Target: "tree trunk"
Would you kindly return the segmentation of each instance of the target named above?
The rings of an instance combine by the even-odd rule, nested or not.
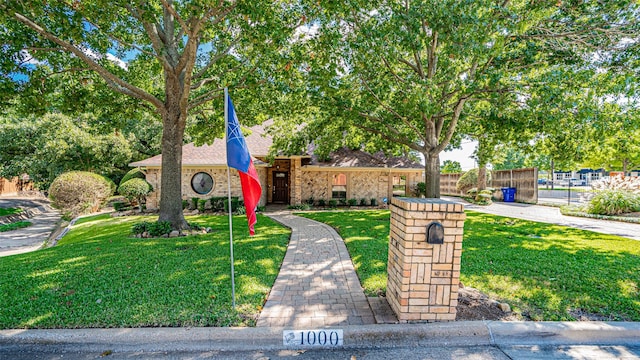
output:
[[[440,198],[440,168],[439,155],[432,155],[429,153],[425,153],[425,176],[426,194],[426,198]]]
[[[481,163],[483,164],[479,164],[478,172],[477,187],[478,193],[486,188],[487,185],[486,180],[486,171],[487,171],[486,167],[486,163]]]
[[[181,187],[182,185],[182,149],[185,126],[185,122],[182,118],[182,112],[179,106],[173,106],[167,108],[163,115],[162,156],[162,163],[161,186],[160,190],[161,194],[160,203],[159,221],[169,221],[174,229],[188,229],[188,224],[183,216]]]
[[[550,169],[551,175],[551,188],[553,191],[555,184],[555,175],[554,177],[555,164],[553,158],[551,161],[551,171]]]

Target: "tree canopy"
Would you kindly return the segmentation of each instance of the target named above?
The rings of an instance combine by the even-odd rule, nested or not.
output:
[[[6,42],[2,48],[3,90],[36,94],[42,92],[42,101],[47,101],[46,90],[72,84],[65,95],[84,89],[81,85],[96,83],[99,89],[109,88],[110,92],[90,95],[103,100],[100,106],[116,102],[125,103],[135,111],[151,113],[162,120],[162,167],[160,219],[170,221],[175,228],[188,227],[182,215],[181,198],[181,162],[184,133],[189,116],[201,123],[214,127],[211,132],[215,135],[222,134],[221,103],[224,88],[237,89],[270,85],[278,74],[286,72],[291,55],[287,50],[294,32],[305,20],[300,3],[293,1],[204,1],[200,0],[182,1],[167,0],[145,1],[109,0],[37,2],[17,0],[1,3],[0,8],[0,34]],[[16,83],[15,78],[23,79],[24,83]]]
[[[638,32],[638,5],[631,1],[607,2],[507,1],[366,1],[352,0],[333,4],[319,4],[324,14],[317,22],[317,35],[309,43],[308,76],[313,102],[319,109],[315,115],[304,122],[305,132],[288,142],[300,148],[306,141],[315,143],[318,148],[348,145],[364,147],[372,143],[390,150],[405,148],[424,154],[428,198],[439,196],[439,154],[453,139],[460,122],[467,121],[473,103],[484,101],[495,109],[502,109],[526,100],[532,87],[541,88],[544,84],[531,82],[542,74],[596,73],[598,64],[592,65],[594,54],[602,54],[600,60],[629,59],[628,54],[637,47],[636,41]],[[568,77],[550,76],[546,80],[562,84]]]

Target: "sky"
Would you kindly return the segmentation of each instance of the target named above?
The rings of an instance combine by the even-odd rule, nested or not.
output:
[[[441,165],[447,160],[457,161],[461,164],[462,170],[468,170],[476,167],[475,162],[472,157],[472,155],[475,150],[477,146],[477,141],[464,141],[462,144],[462,149],[455,149],[451,151],[447,151],[440,153],[440,159]]]

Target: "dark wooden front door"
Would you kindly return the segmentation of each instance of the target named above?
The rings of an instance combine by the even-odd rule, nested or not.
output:
[[[289,200],[288,183],[288,173],[284,172],[273,172],[273,190],[272,203],[281,203],[288,204]]]

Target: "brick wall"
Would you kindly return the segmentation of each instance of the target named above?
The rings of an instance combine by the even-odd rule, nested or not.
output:
[[[438,199],[406,199],[394,198],[391,203],[391,218],[388,266],[387,300],[401,322],[416,321],[455,321],[459,285],[463,230],[465,217],[462,205]],[[427,226],[434,221],[441,223],[444,228],[444,244],[427,244],[426,233]]]

